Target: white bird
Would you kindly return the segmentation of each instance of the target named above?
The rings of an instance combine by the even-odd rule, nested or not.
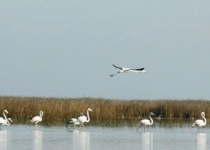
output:
[[[159,116],[155,118],[160,121],[162,119],[162,115],[159,115]]]
[[[146,73],[146,70],[144,68],[134,69],[129,68],[121,67],[116,66],[113,64],[114,67],[120,69],[121,69],[121,70],[114,74],[109,75],[112,77],[114,77],[116,74],[121,73],[134,72]]]
[[[75,125],[73,126],[80,125],[80,122],[77,120],[79,119],[73,118],[71,119],[70,120],[66,122],[66,127],[68,128],[69,125]],[[81,113],[80,112],[79,117],[84,116],[84,115],[85,114]]]
[[[0,117],[0,125],[6,125],[9,126],[10,124],[11,121],[12,123],[12,119],[11,118],[7,118],[7,117],[5,113],[9,114],[8,113],[8,111],[6,110],[4,110],[3,113],[4,118]],[[1,126],[0,127],[1,129]]]
[[[203,113],[202,111],[201,115],[204,120],[200,120],[199,118],[199,120],[195,120],[195,121],[192,125],[190,129],[190,131],[193,127],[198,126],[196,127],[201,127],[206,125],[206,120],[204,111]]]
[[[37,126],[37,123],[42,121],[43,113],[43,111],[41,109],[39,114],[41,115],[33,117],[31,121],[29,122],[34,123],[35,123],[35,126]]]
[[[92,111],[89,107],[87,110],[87,118],[86,116],[82,116],[78,117],[78,121],[80,124],[80,129],[82,125],[83,129],[84,129],[84,123],[86,122],[90,122],[90,120],[89,111],[93,112]]]
[[[1,125],[5,125],[9,126],[11,121],[12,122],[13,122],[11,118],[7,118],[7,119],[8,120]]]
[[[150,112],[149,117],[150,120],[146,119],[141,120],[138,124],[140,125],[138,126],[137,131],[143,124],[144,128],[144,132],[145,131],[145,127],[148,125],[152,125],[153,123],[153,119],[150,117],[155,114],[151,113],[153,112]]]

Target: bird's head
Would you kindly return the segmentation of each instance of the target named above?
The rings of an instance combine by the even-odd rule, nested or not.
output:
[[[80,116],[84,116],[84,115],[81,111],[79,115]]]
[[[11,118],[8,118],[8,121],[13,122]]]
[[[6,110],[3,111],[8,114],[8,111]]]
[[[92,109],[91,108],[87,108],[89,109],[87,110],[92,112]]]
[[[150,112],[150,116],[154,115],[153,112]]]
[[[201,115],[205,116],[205,112],[202,112]]]

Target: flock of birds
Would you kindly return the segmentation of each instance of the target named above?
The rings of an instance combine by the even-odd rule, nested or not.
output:
[[[93,112],[92,111],[92,109],[88,108],[87,111],[87,116],[86,116],[82,113],[79,114],[78,118],[73,118],[66,122],[66,126],[68,129],[70,125],[76,126],[79,125],[80,127],[80,128],[84,129],[84,123],[87,122],[87,123],[90,122],[90,118],[89,111]],[[154,112],[150,112],[149,117],[149,119],[142,119],[138,124],[138,126],[137,131],[140,127],[144,126],[144,132],[147,125],[148,126],[149,126],[153,124],[153,120],[151,116],[155,115],[152,113]],[[202,111],[201,115],[203,119],[204,120],[199,119],[194,122],[191,127],[190,130],[195,127],[201,127],[205,126],[207,122],[205,117],[205,113],[203,112]],[[3,112],[3,117],[0,117],[0,128],[1,130],[1,125],[5,125],[9,126],[12,121],[12,119],[11,118],[7,118],[6,114],[8,114],[8,112],[9,111],[5,110]],[[33,117],[30,121],[31,123],[35,123],[35,126],[37,126],[37,123],[42,121],[43,113],[43,112],[44,111],[40,110],[39,116],[37,116]],[[160,116],[156,118],[159,119],[160,117]]]
[[[90,111],[92,112],[92,109],[88,108],[87,111],[87,116],[86,116],[82,113],[79,114],[78,118],[73,118],[66,122],[66,126],[68,129],[70,125],[76,126],[79,125],[81,129],[82,127],[84,130],[84,123],[86,122],[90,122],[89,110]],[[120,73],[137,72],[142,73],[146,73],[146,72],[145,68],[134,69],[122,67],[119,67],[113,64],[113,68],[114,67],[121,70],[115,73],[110,75],[112,77]],[[138,126],[137,130],[142,126],[144,126],[144,132],[146,126],[149,126],[153,124],[153,120],[151,116],[155,115],[152,113],[154,112],[150,112],[149,117],[149,119],[142,119],[138,124]],[[5,110],[3,112],[3,117],[0,117],[0,127],[1,129],[1,125],[5,125],[9,126],[12,121],[12,119],[11,118],[7,118],[6,114],[8,114],[8,112],[9,111]],[[192,125],[190,129],[190,130],[194,127],[202,127],[206,125],[206,120],[204,111],[203,113],[202,111],[201,115],[203,119],[204,120],[195,120],[195,121]],[[35,126],[37,126],[37,123],[42,121],[43,113],[43,112],[44,111],[40,110],[39,116],[36,116],[32,118],[31,123],[35,123]],[[160,116],[156,119],[160,119],[161,116]]]
[[[79,127],[84,129],[84,123],[86,122],[90,122],[89,110],[90,111],[92,111],[92,109],[88,108],[87,111],[87,117],[82,113],[81,112],[79,116],[76,120],[76,118],[72,118],[71,120],[67,121],[67,123],[66,127],[68,128],[68,126],[73,124],[75,127],[75,125],[79,125],[81,126]],[[12,120],[11,118],[7,118],[8,111],[6,110],[4,110],[3,113],[3,117],[0,117],[0,128],[1,130],[1,125],[5,125],[8,126],[11,124],[9,123],[13,121]],[[42,109],[41,111],[40,109],[39,116],[36,116],[31,119],[30,122],[35,124],[36,127],[38,123],[42,121],[43,113]]]

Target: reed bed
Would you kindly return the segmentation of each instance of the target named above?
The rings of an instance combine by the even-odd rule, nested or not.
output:
[[[8,117],[12,118],[15,123],[24,123],[30,120],[34,116],[39,115],[39,111],[42,110],[44,111],[43,121],[42,122],[47,125],[54,124],[63,124],[72,117],[77,117],[81,111],[85,114],[87,109],[90,108],[93,110],[90,114],[91,121],[90,124],[93,125],[108,125],[117,124],[129,121],[133,119],[135,121],[141,118],[148,117],[149,112],[153,112],[157,116],[161,114],[163,118],[177,118],[181,119],[190,118],[200,118],[201,111],[206,113],[206,117],[210,116],[210,101],[198,100],[115,100],[99,98],[48,98],[26,97],[10,97],[0,96],[0,113],[5,109],[9,111]]]

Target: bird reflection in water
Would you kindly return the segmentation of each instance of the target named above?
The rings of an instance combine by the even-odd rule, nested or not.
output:
[[[0,133],[0,149],[3,150],[7,150],[7,130],[1,130]]]
[[[196,138],[196,142],[197,150],[206,150],[206,133],[197,133]]]
[[[142,149],[145,150],[153,150],[153,133],[149,132],[145,132],[143,133],[142,134]]]
[[[74,149],[85,150],[89,150],[90,148],[90,135],[88,131],[74,130],[72,131],[73,133],[73,143],[72,147],[73,146],[72,148]]]
[[[34,133],[34,150],[42,150],[42,142],[43,138],[42,131],[38,130],[34,130],[33,135]]]

